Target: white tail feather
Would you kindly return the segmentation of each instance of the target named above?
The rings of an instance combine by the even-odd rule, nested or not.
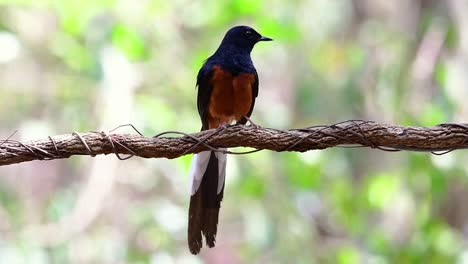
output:
[[[219,152],[216,152],[215,155],[217,157],[218,161],[218,169],[219,173],[218,184],[217,193],[218,195],[221,191],[224,185],[225,180],[226,168],[227,154]],[[227,150],[225,149],[218,149],[221,150]]]
[[[211,151],[203,151],[193,156],[189,172],[190,188],[191,195],[194,195],[200,186],[204,174],[207,168],[210,159]],[[215,155],[218,160],[218,183],[217,194],[219,194],[223,187],[225,179],[227,154],[222,153],[218,152],[215,152]]]
[[[212,151],[205,151],[194,155],[192,159],[192,160],[189,172],[190,187],[191,195],[195,194],[198,189],[200,185],[208,164],[211,152]]]

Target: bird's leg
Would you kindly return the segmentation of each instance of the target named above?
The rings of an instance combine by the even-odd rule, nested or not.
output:
[[[222,123],[222,125],[221,123],[219,127],[223,129],[223,130],[229,127],[230,125],[227,123]]]
[[[245,117],[248,122],[249,120],[250,125],[257,129],[262,128],[260,127],[262,126],[258,125],[251,120],[248,116],[244,116],[244,119]]]
[[[231,126],[229,123],[225,122],[220,122],[218,126],[218,129],[222,130],[226,129],[230,126]]]

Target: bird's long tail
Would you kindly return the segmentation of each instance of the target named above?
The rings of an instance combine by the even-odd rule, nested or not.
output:
[[[220,205],[223,197],[226,166],[226,154],[218,152],[206,151],[194,155],[192,161],[190,170],[191,186],[191,196],[189,209],[188,230],[188,245],[192,254],[198,254],[202,246],[202,233],[205,238],[208,247],[213,247],[215,242]]]

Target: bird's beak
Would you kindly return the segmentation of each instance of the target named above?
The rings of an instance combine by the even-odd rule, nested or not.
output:
[[[273,39],[268,37],[262,36],[257,40],[260,41],[273,41]]]

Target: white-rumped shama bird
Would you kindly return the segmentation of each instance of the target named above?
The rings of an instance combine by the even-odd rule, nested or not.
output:
[[[271,41],[272,39],[261,35],[248,26],[237,26],[230,29],[224,37],[219,47],[213,55],[206,60],[199,72],[197,78],[198,93],[197,98],[197,105],[202,124],[201,130],[207,130],[230,124],[235,121],[240,124],[245,124],[252,113],[258,92],[259,81],[257,73],[252,61],[250,54],[255,44],[261,41]],[[204,236],[208,247],[214,247],[220,206],[223,196],[226,165],[226,154],[219,152],[205,151],[194,155],[190,169],[191,187],[191,196],[189,209],[188,230],[188,245],[191,253],[198,254],[202,246],[202,235]]]

